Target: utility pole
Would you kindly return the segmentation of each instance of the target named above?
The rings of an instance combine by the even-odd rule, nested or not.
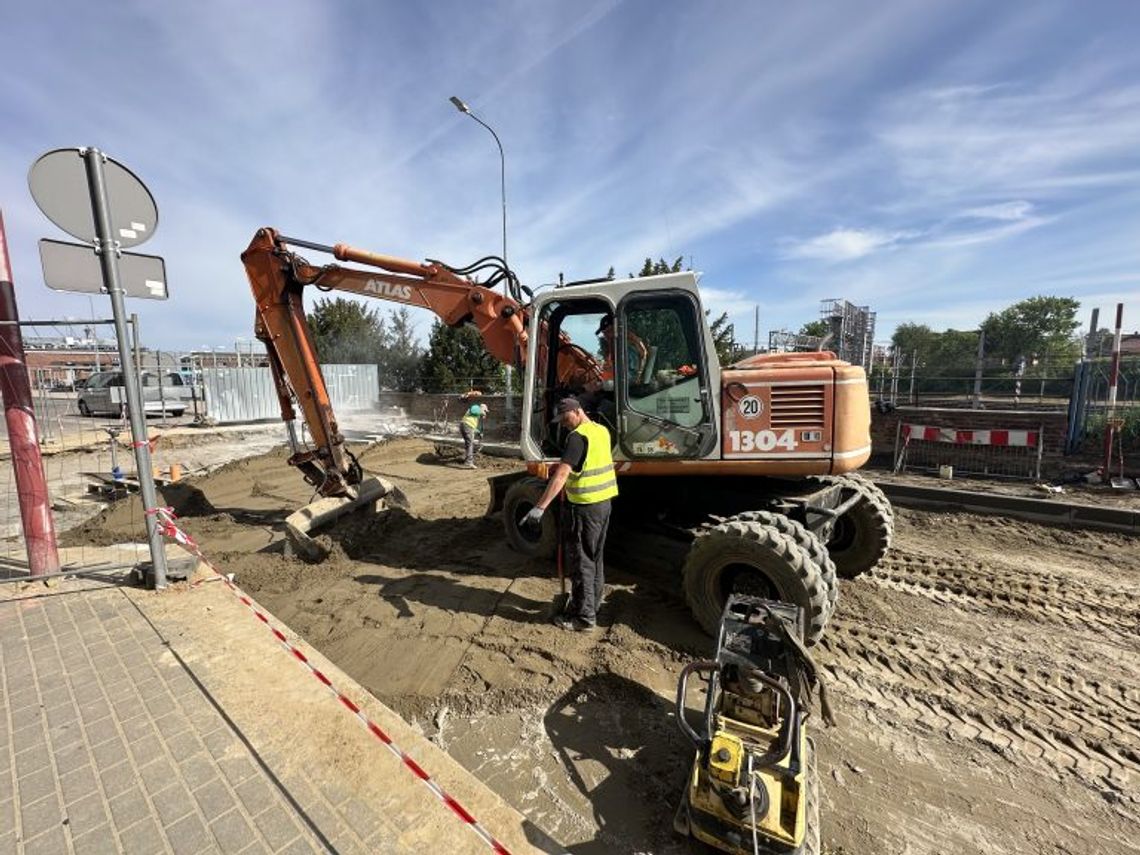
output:
[[[985,333],[984,329],[979,329],[979,338],[976,362],[976,368],[972,409],[981,409],[981,400],[985,344]]]
[[[1118,425],[1116,414],[1117,392],[1120,369],[1121,353],[1122,323],[1123,303],[1117,304],[1107,406],[1104,453],[1103,478],[1106,483],[1110,483],[1111,475],[1112,447]]]

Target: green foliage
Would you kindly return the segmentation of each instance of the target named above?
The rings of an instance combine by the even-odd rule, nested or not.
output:
[[[427,353],[423,359],[421,374],[424,390],[431,392],[453,392],[468,388],[473,384],[484,391],[499,391],[502,386],[502,366],[486,349],[479,331],[474,326],[449,327],[437,320],[433,325]]]
[[[1027,359],[1031,365],[1035,361],[1073,360],[1079,356],[1080,348],[1073,335],[1079,324],[1076,318],[1080,303],[1073,298],[1037,296],[1019,302],[998,313],[991,313],[982,324],[986,337],[986,354],[1012,364],[1020,357]]]
[[[963,367],[973,369],[977,365],[978,333],[974,331],[962,331],[949,329],[939,335],[936,348],[926,363],[928,369],[933,368],[942,372],[959,370]]]
[[[690,364],[693,359],[684,346],[684,340],[680,330],[680,321],[673,313],[659,312],[633,313],[642,316],[639,320],[631,315],[630,323],[632,331],[645,341],[654,343],[659,348],[656,365],[675,368],[683,364]],[[709,322],[719,362],[723,366],[731,364],[735,359],[735,344],[732,326],[729,322],[727,312]],[[643,277],[682,272],[683,256],[679,256],[670,264],[660,257],[656,262],[647,257],[637,277]],[[706,318],[710,318],[710,310],[705,309]]]
[[[317,350],[318,358],[322,364],[374,364],[378,366],[381,386],[407,392],[416,389],[419,383],[420,364],[424,355],[414,339],[413,327],[409,310],[405,306],[393,311],[387,323],[378,310],[342,297],[319,299],[307,317]]]
[[[660,258],[656,262],[647,257],[641,269],[635,276],[642,277],[666,274],[680,272],[682,269],[683,256],[678,256],[671,265]],[[630,273],[629,278],[634,278],[634,274]]]
[[[799,332],[800,335],[822,338],[830,332],[830,326],[827,321],[821,319],[804,323]]]
[[[1123,421],[1116,434],[1126,454],[1134,454],[1140,447],[1140,407],[1129,407],[1116,410],[1116,415]],[[1104,412],[1089,415],[1086,427],[1086,443],[1098,452],[1103,446],[1107,419]],[[1114,458],[1118,451],[1114,442]]]
[[[940,335],[924,324],[904,323],[897,327],[891,341],[893,350],[904,355],[908,360],[912,354],[917,354],[920,366],[931,364],[933,356],[937,349],[937,341]]]
[[[718,361],[722,367],[732,364],[736,357],[735,352],[736,348],[732,326],[728,322],[728,313],[723,313],[715,321],[711,321],[710,328],[714,341]],[[706,317],[710,317],[710,310],[705,310]]]
[[[376,309],[369,308],[358,302],[341,297],[331,298],[320,298],[308,315],[308,323],[313,336],[319,360],[323,363],[368,364],[377,363],[387,334],[383,320]]]
[[[402,391],[414,391],[419,385],[424,353],[415,340],[410,310],[403,306],[392,311],[390,318],[390,328],[387,332],[379,360],[381,384]]]

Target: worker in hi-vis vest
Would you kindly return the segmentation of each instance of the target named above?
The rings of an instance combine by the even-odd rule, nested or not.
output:
[[[543,513],[564,488],[566,497],[561,522],[562,544],[572,586],[570,598],[562,614],[555,617],[554,623],[562,628],[583,631],[594,630],[604,593],[603,551],[611,512],[611,501],[618,493],[609,431],[589,418],[577,398],[563,398],[556,406],[556,418],[568,433],[560,462],[554,467],[542,496],[522,521],[529,526],[540,524]]]
[[[460,420],[459,429],[464,442],[464,467],[472,469],[477,468],[474,459],[476,438],[482,436],[483,428],[483,422],[489,411],[486,405],[481,402],[482,393],[476,390],[472,390],[463,394],[460,399],[465,407],[464,414]]]

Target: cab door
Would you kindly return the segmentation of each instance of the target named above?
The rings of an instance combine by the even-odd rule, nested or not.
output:
[[[629,459],[690,459],[706,457],[717,448],[717,437],[704,320],[693,294],[679,290],[633,292],[620,301],[613,331],[602,343],[603,351],[609,353],[614,367],[614,384],[619,440],[622,453]]]

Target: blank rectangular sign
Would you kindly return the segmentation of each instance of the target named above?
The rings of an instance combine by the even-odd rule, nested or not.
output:
[[[106,293],[99,259],[92,246],[41,238],[39,245],[45,284],[52,290],[91,293]],[[148,299],[168,299],[164,260],[160,257],[122,251],[119,261],[119,274],[124,296]]]

